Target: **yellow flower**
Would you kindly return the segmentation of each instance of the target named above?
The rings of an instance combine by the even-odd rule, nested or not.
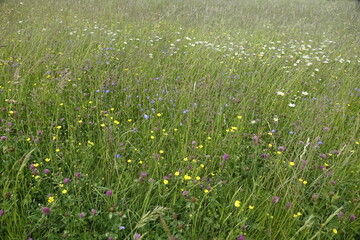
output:
[[[118,125],[120,124],[120,122],[116,120],[114,120],[114,123]]]
[[[192,179],[191,176],[190,177],[187,173],[185,176],[184,174],[184,179],[187,180],[191,180]]]
[[[175,176],[179,176],[180,172],[178,171],[176,171],[175,174]]]
[[[55,198],[51,196],[49,197],[48,198],[48,203],[51,203],[55,201],[54,199]]]
[[[49,158],[45,158],[46,163],[47,162],[51,161],[51,159]]]
[[[65,188],[63,191],[62,189],[62,194],[66,194],[68,192]]]
[[[337,229],[334,228],[333,230],[332,228],[332,232],[335,234],[339,233],[338,232]]]
[[[58,148],[54,151],[59,152],[60,152],[60,148],[59,150]]]
[[[209,193],[209,191],[210,190],[206,189],[205,188],[204,193]]]
[[[197,175],[196,180],[200,180],[201,179],[199,175],[198,177]]]
[[[60,129],[62,128],[62,126],[58,126],[55,128]]]
[[[157,113],[156,115],[159,117],[163,116],[162,115],[162,113]]]
[[[234,203],[235,207],[238,207],[236,208],[240,207],[241,203],[239,200],[236,200]]]
[[[293,162],[289,162],[290,167],[291,166],[294,166],[296,164]]]
[[[255,209],[253,208],[255,207],[251,205],[250,204],[248,208],[251,210]]]
[[[165,152],[162,150],[160,150],[159,153],[162,154]]]
[[[153,136],[150,136],[151,139],[155,139],[155,136],[151,135]]]
[[[166,186],[167,185],[169,181],[165,179],[164,178],[163,182]]]
[[[240,115],[237,116],[238,119],[242,119],[242,116]]]

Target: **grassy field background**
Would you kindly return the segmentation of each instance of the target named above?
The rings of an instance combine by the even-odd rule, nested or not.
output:
[[[1,0],[0,5],[0,186],[2,192],[0,203],[0,239],[124,239],[241,240],[282,239],[286,240],[319,239],[358,240],[360,231],[360,154],[360,3],[356,1],[288,0],[229,0],[225,1],[175,0],[125,0],[25,1]]]

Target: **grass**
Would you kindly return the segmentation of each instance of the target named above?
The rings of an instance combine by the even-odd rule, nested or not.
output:
[[[359,79],[360,7],[357,1],[261,0],[197,1],[193,0],[175,1],[154,0],[116,1],[111,0],[65,1],[18,1],[2,0],[0,4],[0,96],[0,166],[2,197],[0,201],[0,233],[2,239],[282,239],[359,239],[360,178],[359,171],[360,83]]]

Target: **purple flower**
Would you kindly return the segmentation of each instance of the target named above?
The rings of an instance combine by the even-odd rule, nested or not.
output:
[[[277,149],[280,151],[285,151],[286,149],[286,147],[285,146],[281,146]]]
[[[37,169],[36,168],[34,165],[34,163],[33,163],[30,164],[30,169],[33,170]]]
[[[226,153],[225,153],[222,158],[223,158],[223,161],[227,161],[229,159],[229,155]]]
[[[272,200],[273,205],[274,204],[278,203],[278,202],[280,198],[278,196],[274,196]]]
[[[148,176],[148,173],[146,172],[142,172],[141,171],[140,176],[144,178]]]
[[[81,178],[82,174],[81,172],[76,172],[75,175],[75,177],[80,178]]]
[[[49,169],[45,169],[43,170],[44,174],[49,174],[50,172],[50,170]]]
[[[44,215],[49,215],[51,211],[52,210],[48,207],[43,207],[42,210],[41,210]]]
[[[126,228],[123,226],[119,226],[120,231],[121,230],[124,230]]]
[[[113,192],[111,190],[107,190],[105,194],[107,195],[105,196],[111,196]]]
[[[356,216],[353,214],[351,214],[349,218],[350,221],[355,221],[356,220]]]
[[[285,206],[286,208],[290,208],[292,205],[291,201],[290,203],[289,201]]]
[[[138,233],[135,233],[133,239],[134,240],[139,240],[141,237],[142,236]]]
[[[8,138],[5,136],[1,136],[1,140],[4,141]]]
[[[0,209],[0,217],[4,216],[5,212],[3,209]]]
[[[78,216],[79,218],[83,218],[87,215],[83,212],[79,214]]]
[[[98,212],[94,209],[91,209],[91,213],[92,215],[96,215],[97,213]]]
[[[320,157],[323,159],[327,158],[326,157],[326,154],[322,154]]]
[[[187,197],[188,195],[188,191],[183,191],[182,194],[182,196]]]
[[[337,216],[340,221],[344,220],[345,216],[344,212],[340,211],[337,215]]]
[[[237,239],[238,240],[246,240],[245,236],[244,235],[240,235]]]
[[[70,179],[69,178],[65,178],[63,181],[64,184],[68,184],[70,181]]]

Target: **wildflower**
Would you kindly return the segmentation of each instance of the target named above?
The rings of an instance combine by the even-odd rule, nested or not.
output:
[[[51,211],[52,210],[48,207],[43,207],[41,210],[44,215],[49,215]]]
[[[164,179],[163,182],[166,186],[169,182],[167,179]]]
[[[3,209],[0,209],[0,217],[4,216],[5,212]]]
[[[278,203],[278,202],[280,198],[278,196],[274,196],[272,200],[273,205],[274,204]]]
[[[134,240],[139,240],[141,237],[142,236],[138,233],[135,233],[133,239]]]
[[[302,95],[306,96],[307,94],[308,96],[308,92],[304,91],[302,91]]]
[[[254,206],[250,205],[247,207],[251,210],[255,209],[254,208]]]
[[[332,232],[335,234],[339,233],[338,232],[337,229],[334,228],[333,230],[332,228]]]
[[[285,151],[286,149],[286,147],[282,146],[281,146],[277,149],[280,151]]]
[[[235,207],[238,207],[236,208],[240,207],[241,203],[239,200],[236,200],[234,203]]]
[[[240,235],[237,239],[238,240],[246,240],[245,236],[244,235]]]
[[[8,138],[5,136],[1,136],[0,140],[1,139],[3,141],[4,141]]]
[[[75,175],[75,177],[80,178],[81,178],[82,174],[81,172],[76,172]]]
[[[229,159],[229,155],[225,153],[222,158],[223,158],[223,161],[227,161]]]
[[[191,180],[192,179],[191,176],[190,177],[187,173],[185,176],[184,174],[184,179],[187,180]]]
[[[238,119],[242,119],[242,116],[240,115],[237,116]]]
[[[45,169],[43,170],[44,174],[49,174],[50,172],[50,170],[49,169]]]
[[[65,178],[63,181],[64,184],[66,184],[70,182],[70,179],[69,178]]]
[[[124,230],[126,228],[123,226],[119,226],[120,231],[121,230]]]
[[[295,163],[291,161],[292,162],[289,162],[290,167],[291,166],[295,166]]]
[[[356,216],[353,214],[351,214],[349,218],[350,221],[352,222],[356,220]]]
[[[113,192],[111,190],[107,190],[105,194],[107,195],[105,196],[111,196]]]
[[[78,216],[79,218],[83,218],[87,215],[83,212],[79,214]]]
[[[338,219],[341,221],[343,221],[345,216],[344,212],[340,211],[337,215]]]
[[[284,96],[285,94],[283,92],[279,91],[276,93],[278,96]]]
[[[188,191],[183,191],[182,194],[182,196],[187,197],[188,195]]]
[[[98,212],[94,209],[91,209],[91,215],[96,215],[97,213]]]
[[[62,194],[67,194],[68,191],[65,189],[63,191],[62,189]]]
[[[291,107],[295,107],[296,105],[292,103],[289,103],[288,106]]]
[[[48,203],[53,203],[55,201],[54,197],[50,196],[48,198]]]

